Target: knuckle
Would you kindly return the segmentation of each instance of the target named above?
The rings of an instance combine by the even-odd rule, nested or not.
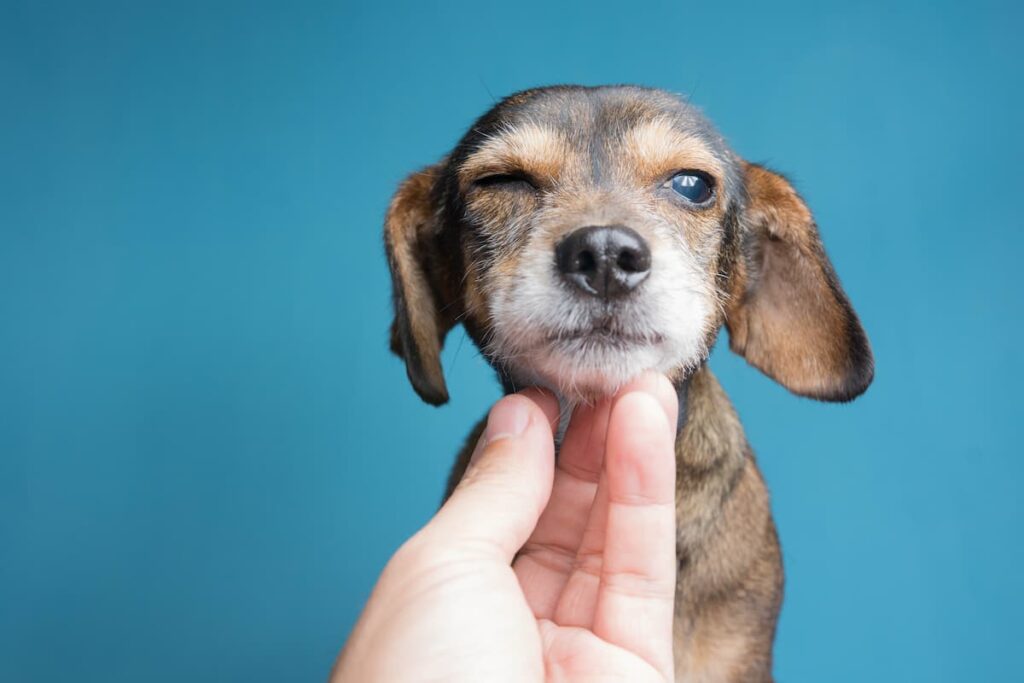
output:
[[[599,551],[590,549],[581,549],[578,553],[575,562],[575,569],[579,572],[597,577],[601,576],[603,565],[603,553]]]
[[[625,569],[612,572],[605,572],[602,576],[602,583],[605,589],[609,592],[627,597],[658,600],[673,599],[675,594],[675,578],[653,576],[643,571]]]

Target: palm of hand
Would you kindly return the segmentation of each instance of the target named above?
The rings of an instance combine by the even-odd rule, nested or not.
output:
[[[667,470],[674,453],[671,430],[659,429],[651,414],[637,414],[636,404],[617,405],[611,421],[611,402],[605,402],[577,411],[561,449],[549,504],[513,566],[524,596],[537,621],[547,679],[563,681],[587,680],[660,681],[672,680],[671,631],[675,585],[675,545],[674,468]],[[662,391],[658,397],[666,416],[675,414],[675,395]],[[673,453],[658,462],[657,453]]]
[[[669,382],[651,374],[636,381],[615,398],[575,411],[555,465],[551,426],[557,423],[558,404],[550,395],[531,390],[496,405],[474,459],[455,492],[430,523],[403,546],[388,564],[335,669],[335,681],[597,681],[664,682],[673,680],[672,627],[676,572],[674,430],[676,398]],[[529,404],[529,425],[515,435],[492,434],[497,412],[508,401]]]

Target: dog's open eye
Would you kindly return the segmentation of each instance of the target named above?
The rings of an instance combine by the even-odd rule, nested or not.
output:
[[[525,173],[519,172],[492,174],[476,179],[473,184],[477,187],[482,188],[487,188],[517,190],[533,190],[537,188],[531,178]]]
[[[692,204],[703,204],[711,198],[713,193],[713,188],[710,178],[701,173],[693,171],[682,171],[673,176],[669,181],[673,191]]]

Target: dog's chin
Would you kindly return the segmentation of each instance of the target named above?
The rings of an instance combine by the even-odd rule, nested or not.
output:
[[[648,370],[667,372],[680,364],[680,359],[672,357],[668,344],[656,335],[641,337],[627,337],[596,332],[569,337],[553,337],[536,346],[528,353],[519,355],[511,370],[525,383],[536,384],[552,389],[570,402],[593,402],[605,396],[613,395],[631,380]]]

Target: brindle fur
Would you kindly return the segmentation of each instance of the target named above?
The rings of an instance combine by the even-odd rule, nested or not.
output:
[[[516,370],[487,346],[493,325],[487,301],[495,278],[515,277],[523,236],[522,214],[540,210],[531,196],[477,195],[467,199],[474,178],[526,164],[545,190],[558,195],[556,208],[569,217],[586,210],[582,198],[595,187],[630,182],[649,183],[673,163],[712,170],[720,193],[713,210],[677,218],[687,246],[699,252],[719,306],[705,333],[709,349],[722,325],[728,326],[732,350],[797,394],[842,402],[863,393],[873,377],[873,361],[866,337],[828,261],[809,210],[787,181],[769,170],[740,160],[692,106],[664,92],[628,86],[593,88],[557,86],[513,94],[480,118],[446,159],[410,177],[398,190],[386,219],[385,240],[394,282],[395,319],[391,347],[406,360],[410,381],[424,400],[437,405],[448,399],[438,355],[447,330],[460,321],[497,371],[507,392],[517,388]],[[736,413],[703,359],[694,366],[675,368],[670,374],[679,391],[682,414],[676,443],[677,465],[678,577],[674,636],[677,680],[710,682],[771,681],[772,644],[784,586],[781,555],[766,488]],[[503,136],[534,135],[530,126],[538,122],[567,133],[556,139],[520,140],[535,156],[507,160],[508,148],[488,143]],[[483,426],[482,421],[471,433],[450,474],[448,492],[459,482]],[[634,128],[644,132],[636,147],[611,148],[608,139],[623,140]]]

